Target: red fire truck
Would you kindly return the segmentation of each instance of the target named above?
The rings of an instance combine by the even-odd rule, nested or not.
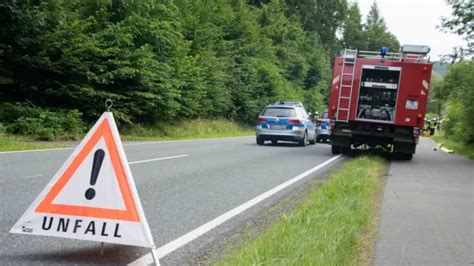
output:
[[[370,147],[381,146],[392,151],[394,155],[402,159],[410,160],[415,152],[419,137],[420,130],[423,126],[430,84],[432,65],[428,59],[429,47],[416,45],[403,45],[400,53],[388,53],[386,48],[382,48],[380,52],[361,51],[346,49],[334,60],[333,77],[330,91],[329,108],[329,117],[331,121],[331,136],[332,154],[350,153],[351,149],[365,144]]]

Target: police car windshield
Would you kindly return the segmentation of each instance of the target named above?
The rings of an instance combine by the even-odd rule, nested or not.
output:
[[[281,117],[295,117],[297,116],[296,111],[294,108],[290,108],[274,107],[267,107],[262,114],[262,116]]]

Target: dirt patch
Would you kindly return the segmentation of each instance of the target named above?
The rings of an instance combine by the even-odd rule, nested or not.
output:
[[[377,189],[373,196],[371,201],[372,205],[371,215],[372,219],[370,225],[361,234],[360,240],[361,244],[358,253],[358,258],[357,265],[370,265],[371,263],[374,248],[378,230],[378,226],[380,219],[381,209],[384,192],[385,185],[389,174],[390,166],[388,161],[386,161],[384,166],[377,175]]]

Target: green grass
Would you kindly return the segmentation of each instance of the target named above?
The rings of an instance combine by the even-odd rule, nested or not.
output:
[[[168,140],[185,139],[208,138],[230,137],[255,135],[254,129],[248,126],[239,125],[239,124],[222,119],[210,120],[196,119],[198,120],[186,121],[175,123],[158,124],[152,127],[148,126],[146,127],[138,125],[131,127],[127,129],[121,130],[121,138],[125,141],[143,141]],[[0,151],[8,151],[36,149],[57,148],[65,146],[51,143],[52,144],[34,143],[34,137],[22,136],[13,136],[0,133]]]
[[[152,127],[135,126],[124,130],[122,136],[122,140],[166,140],[185,139],[208,138],[230,137],[241,136],[247,136],[254,135],[255,133],[254,129],[248,126],[239,125],[237,123],[221,119],[212,120],[196,119],[198,120],[184,121],[176,123],[170,123],[158,124]]]
[[[468,145],[449,138],[444,135],[440,134],[435,134],[437,135],[432,136],[431,135],[432,139],[439,143],[441,143],[446,147],[453,150],[457,153],[464,155],[473,160],[474,160],[474,145]]]
[[[263,233],[255,239],[234,248],[234,253],[223,258],[218,264],[223,265],[368,265],[370,261],[378,216],[381,193],[384,181],[383,176],[387,168],[382,159],[372,156],[359,156],[344,164],[341,170],[336,173],[318,189],[312,191],[300,206],[280,218]]]
[[[32,142],[27,139],[23,137],[4,135],[5,134],[0,134],[0,151],[8,151],[29,150],[40,149],[59,148],[64,147],[63,145],[51,144],[41,144]]]

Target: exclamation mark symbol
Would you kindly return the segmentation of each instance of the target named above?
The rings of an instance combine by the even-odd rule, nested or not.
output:
[[[90,181],[90,185],[93,186],[96,184],[98,177],[99,172],[104,158],[105,154],[104,150],[100,149],[99,149],[95,151],[92,168],[91,176]],[[88,188],[85,193],[85,197],[87,200],[91,200],[95,197],[96,193],[94,189],[92,188]]]

